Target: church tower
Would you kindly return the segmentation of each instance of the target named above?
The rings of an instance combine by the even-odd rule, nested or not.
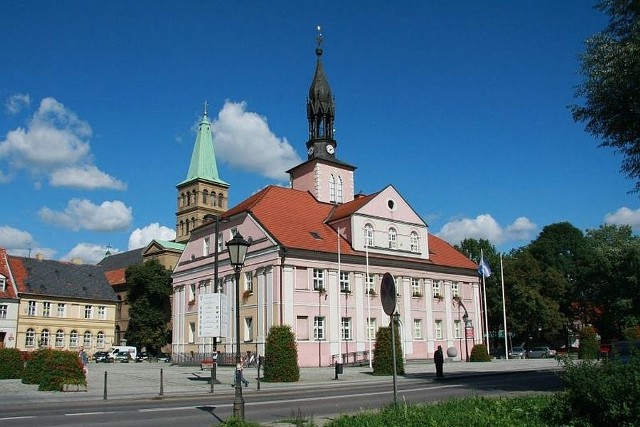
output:
[[[309,139],[306,143],[306,147],[308,156],[307,161],[287,171],[290,176],[292,188],[311,192],[319,201],[337,204],[345,203],[354,199],[354,167],[337,159],[336,154],[338,144],[334,138],[335,102],[323,67],[322,58],[323,51],[322,47],[323,37],[318,26],[317,43],[315,52],[317,57],[315,73],[311,83],[307,100],[307,116],[309,128]]]
[[[220,215],[228,209],[228,184],[219,178],[214,149],[210,123],[207,114],[207,106],[205,102],[205,109],[203,117],[199,124],[188,173],[186,179],[176,185],[178,191],[176,219],[176,243],[185,243],[189,240],[190,231],[202,224],[206,215]]]

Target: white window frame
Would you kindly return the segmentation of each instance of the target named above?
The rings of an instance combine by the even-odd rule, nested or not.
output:
[[[69,347],[72,348],[76,348],[78,347],[79,335],[77,331],[76,330],[72,330],[69,335]]]
[[[57,306],[57,316],[60,318],[62,318],[66,317],[66,307],[65,303],[58,303]]]
[[[2,275],[0,275],[0,290],[1,292],[5,292],[7,288],[6,283],[6,277]]]
[[[421,286],[420,279],[418,278],[411,278],[411,287],[412,297],[416,297],[417,298],[422,297]]]
[[[459,282],[455,281],[454,280],[451,284],[451,293],[452,297],[460,297],[460,289]]]
[[[443,321],[440,319],[436,319],[434,322],[434,336],[436,340],[442,340],[443,338]]]
[[[375,274],[371,273],[367,274],[369,275],[365,275],[365,293],[371,295],[375,294],[376,290],[375,289]]]
[[[412,231],[410,235],[410,248],[411,252],[419,252],[420,250],[418,233],[414,231]]]
[[[249,316],[244,318],[244,333],[243,338],[244,336],[244,342],[253,342],[253,317]]]
[[[433,280],[432,284],[433,296],[434,298],[438,298],[443,296],[442,291],[442,280]]]
[[[92,339],[93,337],[91,332],[89,331],[85,331],[83,335],[83,346],[88,349],[92,347]]]
[[[462,323],[461,321],[456,319],[455,321],[454,319],[454,339],[459,339],[463,338],[462,331]]]
[[[397,249],[397,231],[394,227],[390,227],[388,230],[388,248],[391,249]]]
[[[93,317],[93,309],[92,305],[85,305],[84,308],[84,319],[92,319]]]
[[[375,318],[367,318],[366,331],[366,335],[367,340],[372,340],[376,339],[377,327],[377,319]]]
[[[423,339],[423,334],[422,319],[413,319],[413,338],[416,339]]]
[[[324,270],[320,269],[315,269],[314,267],[313,272],[313,279],[312,277],[313,283],[313,288],[315,291],[319,291],[321,289],[326,289],[324,281],[325,281],[324,276]]]
[[[58,348],[63,348],[64,346],[64,338],[65,338],[63,330],[60,329],[56,331],[55,342],[55,347]]]
[[[98,319],[102,320],[106,320],[106,306],[98,306]]]
[[[314,340],[317,341],[324,341],[325,339],[325,328],[326,320],[324,316],[315,316],[314,319]]]
[[[209,236],[205,236],[203,240],[203,256],[207,256],[210,255],[210,249],[211,247],[210,242],[210,238]]]
[[[35,330],[31,328],[29,328],[25,333],[25,347],[35,347]]]
[[[252,278],[253,278],[252,272],[245,272],[245,280],[244,287],[245,291],[247,291],[251,293],[253,293],[254,289],[253,288],[253,282]]]
[[[7,317],[8,309],[8,305],[6,304],[0,304],[0,318],[2,319],[6,319]]]
[[[350,273],[347,271],[340,271],[340,292],[343,293],[351,293],[350,278]]]
[[[28,304],[27,311],[27,315],[30,316],[36,316],[37,314],[37,306],[36,301],[28,301],[27,304]]]
[[[343,341],[351,341],[352,339],[352,321],[351,317],[341,317],[341,336]]]
[[[105,348],[106,341],[106,337],[104,332],[103,331],[99,331],[96,335],[96,348],[101,349]]]
[[[40,338],[39,345],[42,347],[49,347],[50,345],[50,334],[48,329],[43,329],[40,334]]]
[[[373,225],[369,223],[368,223],[364,225],[364,243],[365,247],[369,248],[374,246],[374,232]]]

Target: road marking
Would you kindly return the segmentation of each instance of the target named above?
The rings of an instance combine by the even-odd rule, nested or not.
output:
[[[68,413],[64,415],[66,416],[78,416],[97,415],[101,415],[105,414],[116,413],[113,411],[95,411],[97,412],[93,412],[73,413]]]
[[[185,407],[173,407],[153,408],[139,409],[138,412],[143,412],[141,413],[148,412],[158,412],[167,411],[186,410],[197,409],[197,406],[187,406]]]
[[[18,416],[16,417],[8,417],[0,418],[0,421],[12,420],[29,419],[37,418],[34,416]]]

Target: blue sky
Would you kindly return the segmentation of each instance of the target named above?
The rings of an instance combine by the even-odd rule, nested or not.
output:
[[[636,233],[640,230],[639,196],[627,194],[634,184],[619,173],[621,156],[603,147],[572,120],[568,107],[579,82],[577,55],[583,50],[584,39],[603,28],[607,19],[587,0],[519,2],[383,1],[170,1],[39,1],[0,3],[0,189],[4,206],[0,221],[0,246],[19,256],[42,252],[47,258],[67,260],[76,257],[95,264],[110,246],[112,253],[144,246],[153,238],[174,238],[177,184],[186,178],[197,124],[208,101],[220,178],[230,184],[230,205],[234,205],[269,184],[288,185],[286,170],[306,158],[307,123],[305,101],[314,71],[316,26],[322,25],[325,70],[336,100],[337,158],[356,166],[356,192],[372,193],[392,184],[430,226],[430,231],[455,244],[465,237],[487,238],[501,251],[528,244],[546,225],[565,220],[585,231],[607,223],[632,225]]]

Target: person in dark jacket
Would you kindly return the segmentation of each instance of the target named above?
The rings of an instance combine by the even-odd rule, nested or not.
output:
[[[436,368],[436,378],[443,378],[443,368],[444,358],[442,348],[443,347],[439,346],[438,347],[434,354],[434,361]]]

